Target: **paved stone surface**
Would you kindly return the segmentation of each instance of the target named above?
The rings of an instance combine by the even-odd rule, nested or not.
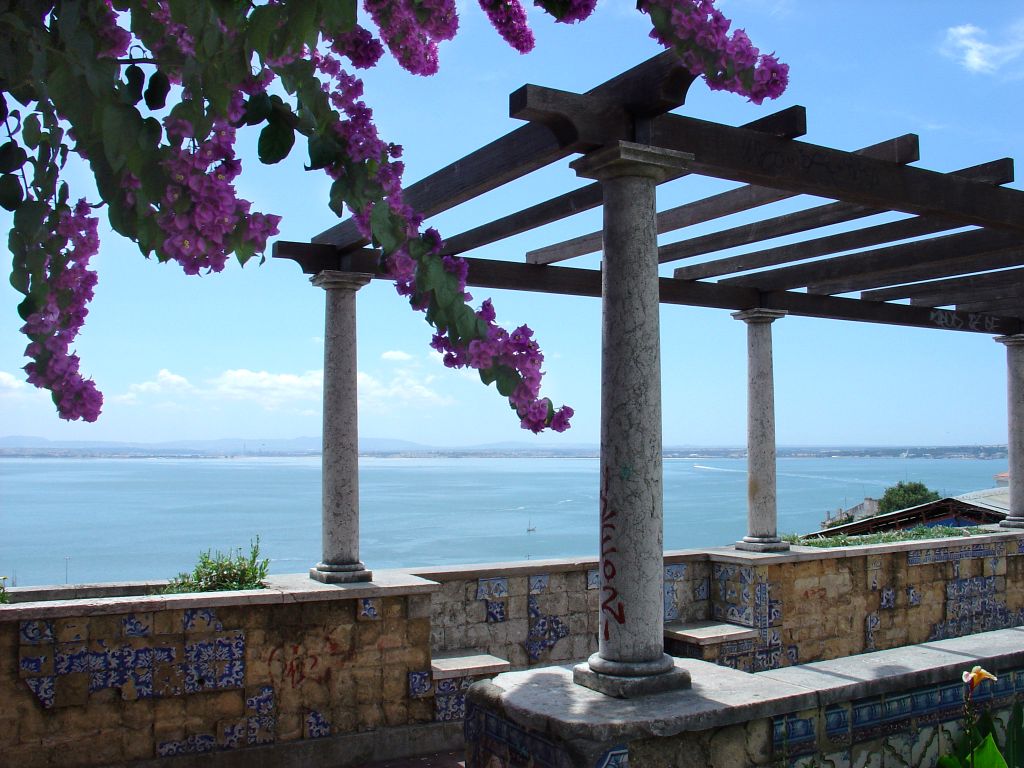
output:
[[[452,751],[430,755],[378,762],[365,767],[367,768],[465,768],[464,753]]]

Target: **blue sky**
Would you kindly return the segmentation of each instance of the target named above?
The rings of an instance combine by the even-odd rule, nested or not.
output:
[[[76,345],[86,371],[107,395],[103,414],[95,425],[59,421],[47,396],[22,382],[23,347],[15,293],[4,280],[0,299],[0,433],[67,439],[153,441],[216,437],[271,438],[317,435],[320,431],[323,297],[290,261],[230,267],[219,275],[186,278],[176,266],[151,262],[101,226],[102,250],[94,262],[101,278],[85,330]],[[944,172],[1005,156],[1023,157],[1021,87],[1024,82],[1024,8],[1012,1],[873,3],[731,0],[720,5],[762,50],[775,50],[791,67],[791,86],[781,100],[758,107],[696,83],[680,113],[736,125],[796,103],[808,107],[808,141],[851,150],[911,131],[921,134],[921,166]],[[790,317],[774,325],[778,443],[782,444],[937,444],[1006,442],[1005,350],[985,336]],[[471,372],[448,372],[428,347],[429,328],[386,283],[377,282],[359,292],[360,431],[363,436],[401,438],[443,446],[514,440],[543,445],[595,443],[599,436],[599,300],[492,291],[499,322],[532,325],[546,355],[546,394],[577,409],[572,431],[535,438],[522,430],[502,399]],[[461,34],[441,49],[441,74],[427,80],[406,74],[388,61],[366,77],[366,96],[385,138],[404,145],[409,183],[518,126],[507,115],[507,94],[527,82],[581,92],[660,51],[647,37],[648,23],[629,0],[601,0],[591,20],[569,28],[531,11],[538,48],[524,57],[504,46],[475,4],[461,4]],[[717,309],[662,308],[664,430],[665,444],[730,445],[745,441],[745,327]],[[248,162],[237,187],[259,210],[282,214],[281,238],[305,241],[336,221],[326,206],[328,179],[302,170],[299,152],[280,166],[261,167],[253,155],[255,135],[242,135],[240,145]],[[566,160],[431,220],[445,235],[456,233],[579,185]],[[521,261],[526,251],[599,228],[600,211],[593,211],[477,251],[478,256]],[[691,177],[658,188],[661,208],[724,190],[729,183]],[[71,178],[79,193],[95,196],[80,171]],[[665,243],[705,232],[706,228],[665,235]],[[807,198],[773,209],[772,214],[813,204]],[[752,219],[740,215],[717,223],[731,226]],[[580,266],[596,267],[594,256],[577,260]]]

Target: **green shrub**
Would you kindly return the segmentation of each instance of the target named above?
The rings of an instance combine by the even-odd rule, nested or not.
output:
[[[201,592],[258,589],[264,588],[262,581],[266,578],[270,559],[259,557],[259,538],[250,544],[250,552],[248,556],[244,555],[241,548],[237,549],[234,555],[217,552],[211,554],[210,550],[200,554],[199,559],[191,573],[183,572],[169,582],[163,593]]]
[[[10,599],[9,593],[7,591],[6,586],[7,576],[0,576],[0,604],[5,604],[9,603]]]
[[[918,525],[911,529],[894,531],[887,531],[862,535],[854,535],[838,534],[833,536],[804,538],[799,534],[783,534],[780,538],[792,544],[825,548],[830,547],[842,547],[882,543],[890,543],[923,539],[964,537],[989,532],[979,527],[926,526]]]

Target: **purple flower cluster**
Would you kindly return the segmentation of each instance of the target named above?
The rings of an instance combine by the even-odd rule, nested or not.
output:
[[[400,65],[412,74],[427,76],[435,74],[438,69],[437,47],[440,42],[452,39],[458,30],[458,17],[453,0],[364,0],[364,7],[377,26],[386,45]]]
[[[188,58],[195,55],[195,40],[186,25],[173,20],[167,0],[151,0],[148,4],[151,16],[165,28],[165,34],[161,41],[153,44],[153,54],[158,57],[161,53],[169,48],[173,48],[181,57]]]
[[[782,63],[772,54],[761,54],[743,30],[736,30],[730,37],[728,33],[731,23],[714,5],[714,0],[640,0],[637,8],[648,14],[652,8],[658,7],[668,14],[670,29],[655,27],[650,36],[667,47],[676,49],[684,65],[693,75],[703,75],[712,90],[724,90],[747,96],[753,102],[760,105],[766,98],[774,99],[783,93],[788,83],[788,65]]]
[[[375,66],[383,54],[383,46],[370,32],[357,24],[349,31],[335,37],[331,46],[331,50],[348,58],[356,69],[367,69]]]
[[[486,338],[472,340],[466,345],[453,341],[447,330],[437,331],[430,345],[444,355],[444,365],[453,368],[470,367],[481,371],[496,368],[507,368],[518,374],[519,382],[509,397],[510,405],[516,410],[523,428],[538,433],[549,426],[555,431],[562,432],[570,427],[570,419],[574,413],[571,407],[565,405],[555,411],[549,398],[538,397],[542,375],[541,367],[544,358],[530,328],[523,324],[510,333],[495,323],[495,312],[489,299],[484,301],[475,315],[487,325]],[[464,268],[457,268],[456,277],[464,286]],[[464,265],[464,259],[456,259]]]
[[[234,152],[235,131],[226,120],[215,121],[210,136],[203,140],[192,139],[192,126],[181,120],[167,118],[165,126],[169,139],[178,143],[164,163],[172,180],[165,191],[156,220],[165,236],[162,253],[180,263],[186,274],[198,274],[201,269],[222,271],[232,249],[231,238],[236,231],[241,233],[243,241],[259,253],[265,249],[268,237],[277,234],[280,216],[250,212],[251,203],[237,197],[232,183],[241,171],[241,164]],[[137,181],[128,177],[123,183],[129,195]],[[240,105],[235,104],[232,111],[240,111]]]
[[[535,42],[532,30],[528,27],[526,12],[518,0],[479,0],[479,4],[498,33],[512,48],[522,54],[528,53],[534,48]]]
[[[110,0],[104,0],[103,6],[97,11],[97,29],[98,43],[97,58],[119,58],[127,54],[131,41],[131,34],[117,24],[117,13],[113,10]]]
[[[570,0],[569,6],[565,13],[560,17],[555,20],[560,23],[574,23],[586,20],[591,15],[595,8],[597,0]],[[539,1],[534,4],[540,5]]]
[[[100,414],[103,395],[97,390],[94,382],[83,378],[79,370],[79,357],[68,351],[88,313],[86,305],[93,297],[98,275],[88,268],[89,259],[98,251],[97,219],[89,215],[90,208],[83,199],[73,210],[60,213],[55,233],[67,242],[61,254],[47,258],[45,269],[49,291],[44,306],[29,316],[21,331],[32,339],[24,352],[34,360],[24,367],[28,382],[51,391],[61,419],[94,422]]]

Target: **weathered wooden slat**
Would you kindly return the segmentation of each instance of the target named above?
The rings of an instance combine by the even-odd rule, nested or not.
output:
[[[427,218],[547,165],[571,153],[573,148],[563,145],[551,130],[539,124],[526,124],[404,189],[404,201]],[[687,86],[694,80],[683,68],[673,52],[666,51],[590,90],[587,94],[618,101],[637,114],[646,118],[683,104]],[[313,242],[348,248],[366,244],[352,220],[348,219],[315,236]]]
[[[994,300],[971,302],[956,305],[957,312],[980,313],[999,315],[1003,314],[1014,317],[1024,316],[1024,297],[1012,297],[1002,300]]]
[[[826,197],[842,201],[922,215],[939,215],[964,223],[1024,233],[1024,192],[980,183],[911,166],[901,166],[799,141],[784,141],[738,128],[731,128],[670,113],[656,118],[651,123],[652,143],[658,147],[694,153],[696,159],[689,165],[691,172],[753,184]]]
[[[815,293],[842,293],[860,289],[861,279],[870,275],[872,280],[887,273],[914,275],[917,267],[923,267],[930,263],[989,253],[997,250],[1024,246],[1024,239],[1011,233],[983,230],[974,230],[960,233],[879,248],[812,262],[729,278],[719,282],[726,284],[757,287],[761,290],[784,290],[812,285]],[[864,284],[864,288],[913,281],[914,277],[898,280],[893,280]],[[839,285],[842,290],[824,290]],[[964,270],[958,274],[965,274],[972,270]]]
[[[832,203],[784,215],[665,245],[659,248],[659,261],[663,263],[758,242],[835,224],[842,223],[881,213],[883,209],[847,203]],[[913,162],[919,159],[919,140],[917,135],[909,134],[854,152],[862,155],[901,164]]]
[[[962,224],[935,217],[915,217],[894,222],[855,230],[784,246],[780,246],[682,267],[675,270],[674,276],[681,279],[701,279],[787,263],[879,244],[960,228]],[[1013,162],[1009,159],[1001,159],[953,172],[954,174],[991,184],[1005,184],[1013,181]],[[846,209],[865,210],[864,207],[845,203],[832,203],[812,210],[834,210],[840,213]]]
[[[886,288],[864,291],[861,295],[862,299],[874,301],[886,301],[906,298],[925,297],[938,297],[948,293],[993,287],[997,288],[1012,284],[1024,282],[1024,269],[1009,269],[991,273],[900,285]]]
[[[672,231],[737,213],[796,196],[796,194],[768,188],[749,185],[665,210],[657,215],[657,226],[659,234]],[[591,233],[529,252],[526,257],[529,263],[548,264],[599,251],[601,247],[601,231]],[[918,140],[916,135],[909,134],[856,150],[860,153],[894,162],[912,162],[918,158]],[[673,260],[674,256],[667,255],[672,245],[659,248],[659,260],[664,262]]]
[[[1021,322],[1008,318],[989,318],[948,311],[885,303],[781,291],[762,293],[753,288],[725,286],[721,284],[661,278],[660,287],[661,303],[739,310],[761,307],[786,310],[794,315],[871,322],[929,328],[940,328],[996,334],[1020,333]],[[597,270],[547,266],[469,258],[468,286],[475,287],[518,290],[596,297],[601,296],[601,272]],[[274,250],[274,258],[294,258],[307,273],[328,269],[341,269],[372,274],[376,277],[388,279],[379,272],[378,255],[368,249],[343,256],[331,246],[311,246],[305,243],[278,242]]]
[[[819,285],[808,286],[808,293],[835,295],[907,282],[950,277],[1020,266],[1024,264],[1024,247],[1015,247],[944,259],[928,260],[922,263],[902,268],[890,269],[869,273]]]
[[[963,303],[970,303],[1016,297],[1024,295],[1024,283],[1008,281],[1002,285],[998,286],[950,289],[939,291],[910,299],[910,305],[915,306],[945,306]]]

